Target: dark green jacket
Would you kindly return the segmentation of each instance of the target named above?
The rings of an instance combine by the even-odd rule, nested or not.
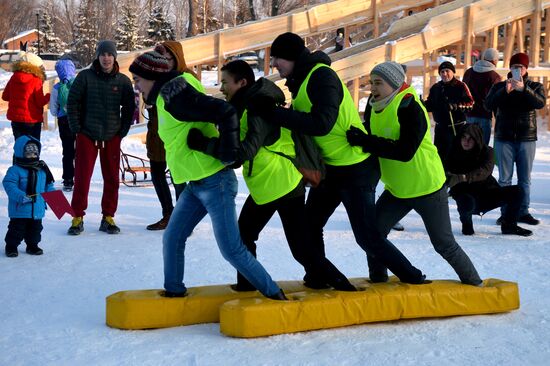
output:
[[[71,87],[67,103],[67,111],[70,129],[75,133],[82,133],[94,141],[109,141],[117,134],[123,137],[127,134],[130,126],[135,108],[134,92],[130,79],[123,74],[119,73],[119,68],[117,62],[109,75],[102,72],[98,60],[95,60],[90,69],[82,70],[75,79]]]

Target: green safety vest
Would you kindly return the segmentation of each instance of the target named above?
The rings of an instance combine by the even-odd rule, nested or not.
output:
[[[164,144],[166,152],[166,160],[170,173],[175,184],[179,184],[190,181],[195,181],[210,176],[223,169],[224,165],[217,159],[204,153],[189,148],[187,144],[187,135],[192,128],[198,128],[206,137],[218,137],[219,133],[214,124],[202,122],[182,121],[177,120],[169,113],[164,109],[165,103],[159,93],[156,103],[158,115],[158,133]],[[204,88],[200,82],[190,73],[184,73],[177,77],[182,77],[193,87],[199,92],[204,93]]]
[[[331,130],[327,135],[321,136],[313,136],[314,140],[320,148],[326,164],[336,166],[344,166],[356,164],[368,158],[370,154],[363,152],[362,147],[356,146],[351,146],[348,142],[346,136],[346,132],[352,126],[359,128],[366,133],[358,112],[351,96],[346,86],[342,82],[342,87],[344,94],[343,99],[339,107],[339,113],[336,122]],[[310,113],[312,105],[307,93],[307,86],[312,73],[320,67],[329,67],[328,65],[322,64],[317,64],[311,70],[301,85],[295,98],[292,102],[293,109],[298,111]]]
[[[302,175],[288,158],[278,155],[273,152],[280,152],[291,157],[295,156],[294,146],[289,129],[281,128],[280,138],[271,145],[260,147],[252,161],[248,160],[243,163],[243,174],[245,182],[254,201],[260,205],[268,203],[284,196],[296,188],[302,179]],[[248,129],[248,124],[247,111],[245,110],[240,121],[240,140],[243,141],[246,136]]]
[[[396,95],[389,105],[382,111],[378,113],[372,111],[370,119],[371,134],[393,140],[398,140],[400,136],[400,124],[397,118],[398,108],[405,95],[412,94],[415,100],[421,107],[426,119],[427,129],[419,147],[411,160],[406,162],[383,158],[379,158],[381,171],[381,181],[385,184],[385,188],[395,196],[399,198],[414,198],[432,193],[440,189],[446,180],[444,169],[436,148],[432,142],[430,131],[429,116],[413,87],[409,87]]]

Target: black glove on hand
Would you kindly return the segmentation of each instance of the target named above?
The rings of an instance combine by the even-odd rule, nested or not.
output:
[[[448,110],[450,111],[454,111],[458,110],[458,105],[455,103],[449,103],[448,106]]]
[[[347,139],[351,146],[364,146],[367,142],[367,134],[357,127],[351,126],[349,130],[346,133]]]
[[[204,136],[200,130],[196,128],[192,128],[189,132],[187,138],[187,143],[190,149],[197,150],[197,151],[206,152],[210,140],[208,137]]]
[[[463,174],[449,174],[447,179],[447,183],[449,187],[449,188],[453,188],[454,186],[458,184],[466,181],[466,176]]]

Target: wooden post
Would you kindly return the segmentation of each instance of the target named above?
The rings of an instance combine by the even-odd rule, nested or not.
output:
[[[507,25],[507,30],[505,39],[509,40],[505,44],[505,48],[503,58],[503,67],[507,67],[507,66],[512,55],[512,52],[514,48],[514,38],[516,33],[517,27],[517,22],[512,22],[512,24],[511,25]]]
[[[350,31],[348,26],[344,27],[344,48],[348,48],[351,46],[350,39]]]
[[[352,92],[351,94],[355,104],[356,109],[358,109],[359,105],[359,78],[354,78],[352,82]]]
[[[535,0],[536,6],[535,12],[531,20],[530,43],[530,48],[531,52],[530,57],[533,67],[539,67],[540,51],[540,46],[542,18],[541,0]]]
[[[493,48],[498,49],[498,26],[497,26],[492,29],[491,35],[488,46],[489,48]]]
[[[423,56],[423,66],[422,70],[423,74],[423,99],[427,99],[426,98],[429,93],[430,83],[431,79],[430,78],[431,74],[430,59],[430,53],[424,53]]]
[[[386,43],[385,61],[396,61],[396,43],[394,42],[393,42]]]
[[[379,35],[379,16],[378,11],[377,0],[371,0],[371,5],[373,21],[373,38],[377,38]]]
[[[200,82],[202,79],[202,66],[203,65],[200,64],[196,65],[196,69],[195,72],[197,76],[197,78]]]
[[[216,35],[217,45],[217,79],[218,83],[220,82],[222,77],[221,74],[222,73],[221,69],[225,61],[223,47],[223,32],[218,31]]]
[[[465,9],[464,37],[462,38],[465,40],[464,47],[464,70],[468,69],[471,65],[471,58],[473,38],[473,18],[474,12],[473,5],[468,5]]]
[[[270,74],[271,72],[270,47],[266,47],[265,49],[264,56],[264,75],[266,76]]]
[[[550,9],[546,9],[545,18],[545,33],[543,49],[543,62],[548,63],[550,62]]]
[[[518,48],[518,52],[524,52],[525,50],[525,46],[524,42],[525,38],[525,20],[516,20],[517,26],[517,30],[516,35]]]

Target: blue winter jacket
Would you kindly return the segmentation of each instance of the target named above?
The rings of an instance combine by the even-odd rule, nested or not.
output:
[[[44,170],[39,170],[37,173],[36,198],[35,202],[25,202],[27,182],[29,172],[27,169],[17,165],[12,165],[7,171],[2,183],[9,199],[8,206],[8,214],[10,218],[23,218],[42,219],[45,214],[46,204],[40,193],[45,192],[53,191],[54,187],[53,182],[46,185],[46,174]],[[23,158],[24,147],[31,140],[37,144],[40,152],[41,148],[40,141],[30,136],[24,135],[17,139],[14,145],[14,157]]]

